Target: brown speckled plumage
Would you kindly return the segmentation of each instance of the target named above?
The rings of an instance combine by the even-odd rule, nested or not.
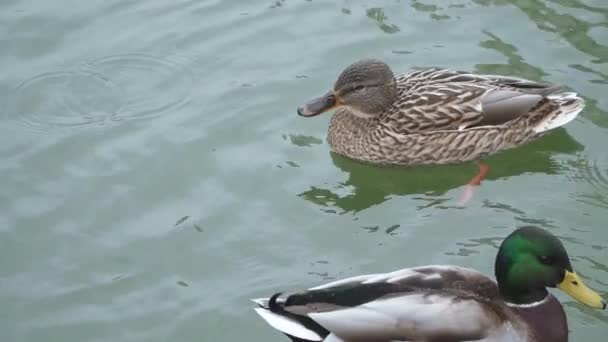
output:
[[[331,119],[328,135],[328,142],[334,152],[356,160],[378,164],[398,165],[447,164],[476,160],[501,151],[520,146],[540,137],[545,133],[574,119],[584,106],[584,101],[574,93],[562,93],[557,86],[511,77],[475,74],[444,69],[417,70],[392,78],[394,82],[386,81],[385,69],[382,75],[371,75],[379,69],[366,69],[366,65],[385,66],[381,61],[361,61],[346,69],[336,83],[333,92],[336,98],[336,111]],[[383,108],[378,113],[368,114],[363,110],[364,105],[368,108]],[[361,88],[367,86],[372,90],[356,93],[357,84]],[[396,95],[390,95],[390,87],[396,87]],[[387,99],[391,99],[385,107],[378,106]],[[343,95],[353,97],[341,101]],[[365,71],[370,73],[367,81]],[[383,78],[387,84],[381,84]]]

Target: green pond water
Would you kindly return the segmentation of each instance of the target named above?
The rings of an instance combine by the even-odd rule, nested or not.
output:
[[[491,275],[499,242],[515,227],[531,224],[548,229],[562,239],[577,270],[591,287],[608,299],[608,3],[604,0],[492,0],[349,1],[63,0],[1,0],[0,13],[0,341],[20,342],[141,341],[285,341],[256,315],[249,299],[288,289],[310,287],[332,279],[425,264],[450,263],[476,268]],[[489,158],[490,174],[465,208],[456,205],[465,183],[477,172],[474,162],[457,166],[392,169],[362,165],[331,154],[325,139],[330,114],[308,119],[296,116],[297,105],[328,90],[339,73],[349,63],[364,57],[382,58],[398,73],[417,67],[433,66],[517,76],[563,84],[585,97],[587,106],[577,120],[530,145]],[[608,332],[608,313],[592,310],[555,291],[567,310],[572,341],[604,341]]]

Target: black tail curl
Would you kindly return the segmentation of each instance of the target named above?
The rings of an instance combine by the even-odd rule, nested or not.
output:
[[[277,299],[283,294],[280,291],[272,296],[271,297],[268,302],[268,308],[271,312],[278,313],[285,313],[285,310],[277,303]]]
[[[268,308],[271,312],[279,314],[284,316],[289,317],[299,322],[305,327],[309,329],[314,331],[324,338],[329,335],[329,331],[316,322],[310,318],[306,316],[302,316],[291,313],[284,309],[284,306],[278,303],[277,300],[283,293],[279,292],[270,297],[268,301]],[[296,337],[286,334],[293,342],[309,342],[306,340],[300,339]]]

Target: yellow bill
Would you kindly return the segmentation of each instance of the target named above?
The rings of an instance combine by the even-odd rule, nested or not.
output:
[[[557,285],[557,287],[578,301],[593,308],[600,309],[606,309],[606,303],[599,294],[587,287],[579,276],[575,272],[566,271],[563,281]]]

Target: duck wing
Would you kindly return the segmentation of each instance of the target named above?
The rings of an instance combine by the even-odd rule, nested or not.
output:
[[[472,269],[448,266],[428,266],[401,270],[389,273],[360,276],[337,281],[301,292],[283,296],[278,294],[269,299],[254,300],[259,306],[256,310],[271,326],[283,332],[296,341],[389,341],[484,340],[502,328],[507,319],[495,301],[498,297],[498,290],[494,281]]]
[[[480,75],[444,69],[431,69],[405,74],[397,79],[399,96],[393,107],[383,119],[384,126],[395,133],[400,134],[445,130],[461,130],[472,127],[506,124],[527,114],[550,95],[559,91],[559,86],[541,83],[519,78],[493,75]]]

